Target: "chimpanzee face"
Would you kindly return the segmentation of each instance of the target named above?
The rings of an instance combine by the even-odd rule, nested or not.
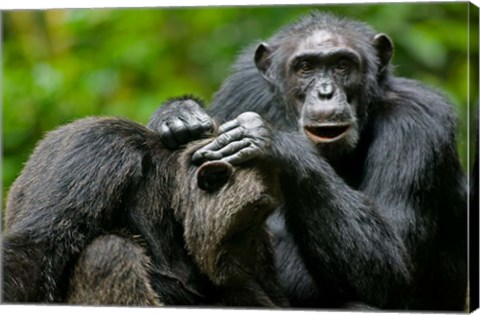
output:
[[[274,86],[274,90],[287,106],[296,113],[299,128],[317,147],[322,155],[333,158],[351,150],[356,146],[359,136],[359,121],[364,116],[366,93],[364,89],[366,81],[377,77],[373,75],[368,77],[364,74],[369,71],[375,73],[378,69],[365,69],[364,55],[366,50],[371,50],[371,59],[379,59],[378,64],[388,63],[391,53],[391,42],[385,35],[381,34],[366,43],[351,36],[346,36],[326,30],[320,29],[298,37],[295,42],[272,48],[265,44],[260,44],[255,54],[255,63],[260,72],[269,83]],[[359,50],[358,45],[363,45],[365,49]],[[382,53],[378,54],[381,49]]]
[[[356,114],[358,90],[360,86],[362,66],[360,57],[356,51],[349,47],[345,39],[338,35],[334,35],[324,31],[317,31],[300,42],[286,64],[286,78],[284,86],[285,96],[287,103],[294,108],[299,118],[299,126],[310,140],[319,146],[323,147],[333,144],[338,148],[355,146],[358,136]]]

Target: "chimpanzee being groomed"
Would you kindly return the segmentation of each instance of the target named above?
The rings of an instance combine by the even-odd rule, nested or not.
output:
[[[413,80],[394,77],[390,63],[393,52],[392,42],[386,35],[376,33],[366,24],[318,12],[313,12],[281,30],[268,40],[246,50],[240,57],[231,75],[216,94],[208,112],[211,116],[226,122],[220,128],[222,133],[215,141],[193,154],[194,161],[221,160],[237,165],[259,156],[270,160],[282,170],[280,180],[284,203],[268,221],[274,235],[277,268],[291,305],[299,307],[340,307],[363,304],[388,309],[443,310],[463,310],[466,292],[467,223],[466,218],[466,185],[456,149],[456,116],[450,103],[440,93]],[[175,148],[209,130],[211,117],[201,108],[190,103],[177,102],[160,109],[152,127],[160,133],[163,142],[170,148]]]
[[[259,160],[235,168],[223,161],[207,162],[198,167],[191,163],[192,154],[212,139],[193,143],[183,150],[173,152],[164,148],[157,133],[130,121],[112,118],[89,118],[72,123],[50,133],[37,147],[10,192],[7,207],[6,230],[3,236],[3,302],[42,302],[85,304],[160,305],[188,305],[285,306],[286,302],[275,274],[272,248],[265,224],[266,217],[275,209],[279,195],[278,184],[271,181],[276,171],[266,167]]]

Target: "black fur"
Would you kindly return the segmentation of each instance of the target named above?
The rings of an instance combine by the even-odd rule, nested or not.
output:
[[[280,181],[286,203],[269,222],[275,237],[278,273],[287,290],[291,305],[307,307],[340,307],[353,301],[389,309],[442,310],[463,310],[465,305],[467,244],[466,197],[465,179],[458,159],[456,145],[456,117],[451,104],[439,93],[417,81],[394,77],[389,64],[382,65],[389,57],[387,38],[374,45],[375,32],[365,24],[316,12],[284,28],[266,41],[273,52],[269,60],[269,72],[262,76],[253,59],[256,45],[244,50],[234,67],[234,71],[216,94],[207,113],[220,120],[231,120],[246,111],[255,111],[277,129],[272,146],[273,157],[284,170]],[[285,65],[292,47],[299,47],[304,39],[320,29],[345,39],[347,44],[361,56],[363,66],[361,85],[356,96],[359,139],[353,150],[334,157],[326,157],[309,142],[298,123],[300,118],[286,99],[282,86],[286,81]]]
[[[470,266],[480,266],[479,261],[479,251],[480,249],[479,244],[480,238],[478,226],[480,210],[479,191],[479,131],[479,107],[477,101],[474,112],[474,117],[471,130],[474,130],[474,139],[471,139],[471,143],[474,151],[473,158],[474,158],[470,178],[470,200],[469,215],[470,235],[469,242],[470,248],[469,252],[470,264],[469,274],[470,278],[469,289],[469,306],[468,311],[472,312],[478,308],[480,296],[479,289],[479,282],[475,279],[480,279],[479,272],[479,268],[473,267]]]
[[[162,147],[159,135],[136,123],[114,118],[88,118],[64,126],[50,133],[38,145],[9,193],[6,215],[6,228],[2,238],[3,254],[3,303],[56,303],[158,305],[229,305],[286,306],[274,271],[273,254],[264,224],[267,215],[273,211],[278,191],[276,184],[267,182],[276,172],[256,162],[234,170],[230,165],[220,162],[207,163],[197,167],[190,163],[192,152],[209,141],[190,145],[185,149],[173,152]]]

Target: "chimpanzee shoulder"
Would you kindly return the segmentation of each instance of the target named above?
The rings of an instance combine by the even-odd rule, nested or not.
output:
[[[198,147],[212,141],[208,138],[173,152],[164,147],[158,134],[134,122],[116,118],[89,118],[76,121],[51,132],[39,143],[10,191],[7,206],[6,230],[2,238],[3,278],[3,299],[8,302],[143,305],[193,305],[212,304],[246,306],[283,306],[287,304],[275,275],[270,238],[264,223],[277,204],[278,188],[275,181],[267,182],[277,171],[258,162],[234,169],[229,163],[216,161],[193,165],[190,157]],[[194,98],[180,100],[197,103]]]

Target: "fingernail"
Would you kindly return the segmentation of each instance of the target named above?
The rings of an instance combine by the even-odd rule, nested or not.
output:
[[[192,157],[192,160],[195,161],[201,159],[203,157],[203,153],[198,151],[194,153]]]

